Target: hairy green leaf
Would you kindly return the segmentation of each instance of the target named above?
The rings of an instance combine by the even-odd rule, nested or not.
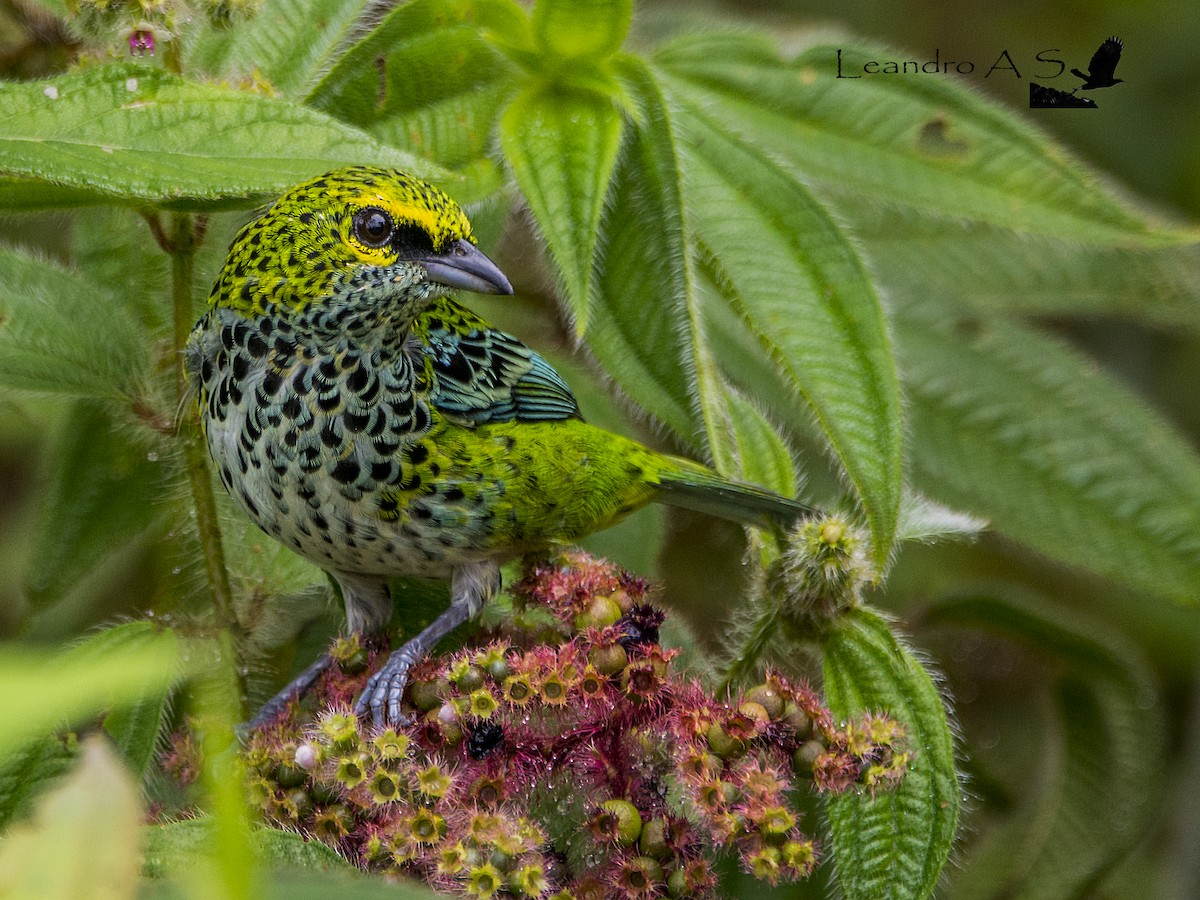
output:
[[[111,637],[106,631],[73,649],[53,656],[37,651],[7,647],[0,656],[0,688],[8,699],[10,726],[0,731],[0,761],[53,729],[94,716],[102,710],[135,703],[152,694],[167,690],[179,675],[179,662],[172,633],[153,630],[148,623],[131,623]],[[129,642],[133,630],[146,630],[143,641]]]
[[[1036,755],[1044,772],[1030,774],[1026,784],[1037,784],[999,830],[984,836],[984,843],[954,879],[954,897],[1026,900],[1062,900],[1095,894],[1104,875],[1121,861],[1157,818],[1157,803],[1164,769],[1164,728],[1151,674],[1139,653],[1114,634],[1103,632],[1095,622],[1055,609],[1042,598],[960,597],[935,604],[930,611],[931,622],[985,629],[1026,644],[1066,668],[1052,689],[1054,702],[1046,748]]]
[[[856,193],[875,202],[885,200],[920,211],[987,222],[1016,230],[1082,241],[1150,243],[1179,240],[1183,235],[1152,231],[1145,221],[1046,137],[999,106],[945,78],[913,77],[838,78],[839,50],[843,72],[862,71],[863,62],[888,56],[886,51],[856,44],[840,48],[824,44],[810,47],[791,60],[783,60],[772,41],[740,33],[704,33],[675,40],[659,50],[655,61],[677,76],[673,89],[709,110],[726,132],[789,163],[797,176]]]
[[[883,309],[855,248],[810,193],[764,154],[730,139],[703,109],[684,102],[679,120],[689,220],[720,288],[777,368],[779,377],[805,398],[862,500],[873,533],[875,561],[885,560],[894,536],[901,495],[904,429],[898,377]]]
[[[178,209],[209,209],[224,206],[248,206],[336,165],[355,163],[394,165],[435,181],[450,178],[431,165],[401,151],[384,146],[362,132],[306,107],[232,88],[187,82],[155,67],[126,63],[95,67],[34,82],[8,86],[0,94],[0,173],[33,177],[74,190],[85,190],[118,203],[163,205]]]
[[[99,404],[77,403],[63,423],[50,474],[50,482],[37,523],[27,587],[30,600],[39,608],[59,600],[86,576],[114,554],[121,553],[157,527],[168,510],[161,497],[165,479],[161,464],[150,460],[157,454],[145,444],[117,431],[111,416]],[[138,604],[138,598],[130,597],[131,604]]]
[[[676,147],[664,98],[640,62],[628,62],[630,81],[643,106],[639,118],[627,126],[626,144],[616,171],[597,264],[596,294],[589,322],[588,345],[618,386],[637,404],[674,431],[681,441],[695,447],[703,434],[690,405],[695,378],[691,326],[687,319],[692,287]]]
[[[944,315],[916,317],[905,314],[895,321],[909,393],[915,482],[924,492],[991,521],[993,528],[1037,552],[1161,596],[1195,604],[1200,577],[1200,459],[1173,430],[1134,395],[1066,345],[1025,326],[998,318],[959,323]]]
[[[53,184],[30,177],[15,177],[0,176],[0,208],[7,213],[15,213],[103,205],[109,202],[107,198],[86,189]]]
[[[188,53],[186,67],[190,72],[198,69],[214,74],[249,77],[268,84],[285,95],[295,97],[306,91],[316,77],[327,69],[342,46],[352,35],[360,17],[370,5],[369,0],[267,0],[253,15],[226,26],[208,28]]]
[[[281,869],[263,875],[257,888],[259,892],[256,897],[265,900],[345,900],[349,897],[359,900],[437,900],[446,896],[417,883],[405,880],[393,881],[366,878],[343,872],[317,872],[300,869]],[[155,881],[144,884],[138,894],[139,900],[193,900],[195,893],[194,878],[180,877],[179,881]]]
[[[944,506],[911,490],[906,490],[902,499],[897,530],[897,541],[935,542],[939,540],[973,538],[986,529],[988,525],[987,521]]]
[[[0,384],[14,389],[109,399],[131,399],[137,396],[148,369],[147,347],[150,341],[143,328],[136,323],[117,298],[94,285],[91,280],[46,259],[28,253],[0,248]]]
[[[567,304],[572,313],[577,333],[582,335],[587,326],[600,221],[621,142],[622,119],[611,98],[583,92],[538,90],[521,94],[506,110],[501,121],[501,147],[557,268]]]
[[[798,476],[791,451],[785,439],[763,411],[753,400],[732,387],[726,386],[725,391],[729,428],[737,461],[735,472],[739,478],[768,488],[785,497],[795,497],[799,492],[801,480]]]
[[[345,52],[308,95],[307,103],[422,157],[456,168],[489,152],[492,131],[504,100],[513,92],[513,65],[486,39],[494,33],[519,36],[528,26],[524,12],[510,0],[416,0],[393,9],[375,28]]]
[[[29,814],[37,797],[52,783],[68,770],[77,756],[73,735],[61,737],[46,735],[29,743],[23,748],[0,762],[0,834],[14,821]]]
[[[1200,329],[1200,246],[1149,248],[1122,248],[1082,244],[1040,235],[1018,234],[999,227],[890,209],[858,197],[836,205],[860,241],[878,279],[890,297],[907,305],[922,305],[932,301],[988,312],[1002,311],[1053,316],[1111,316],[1140,321],[1156,327]]]
[[[171,685],[151,685],[140,697],[122,702],[114,703],[105,716],[103,726],[131,771],[140,779],[153,759],[164,727]],[[145,650],[153,654],[163,641],[162,634],[172,634],[159,630],[149,622],[133,621],[110,627],[92,637],[74,651],[79,657],[118,653],[132,658]]]
[[[147,830],[147,845],[143,858],[143,871],[146,876],[158,878],[185,871],[211,850],[216,829],[211,817],[200,817],[187,820],[153,826]],[[357,871],[334,850],[316,840],[305,840],[299,833],[258,826],[251,831],[254,855],[259,863],[268,867],[286,867],[311,872]]]
[[[827,803],[832,835],[832,850],[839,885],[847,900],[927,898],[932,894],[956,836],[960,791],[955,765],[953,741],[943,702],[933,681],[912,653],[898,641],[885,621],[875,614],[861,608],[844,614],[819,641],[824,655],[824,682],[828,702],[835,715],[846,719],[867,712],[881,712],[897,719],[905,726],[914,752],[907,775],[896,789],[871,794],[857,791],[831,797]]]

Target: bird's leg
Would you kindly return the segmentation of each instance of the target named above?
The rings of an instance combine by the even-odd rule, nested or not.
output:
[[[383,631],[390,617],[392,602],[386,580],[364,576],[339,575],[335,576],[340,587],[346,609],[349,632],[361,635],[373,636]],[[312,687],[320,676],[335,661],[327,651],[298,675],[261,707],[244,728],[252,730],[262,726],[278,717],[288,705],[304,696]]]
[[[361,717],[369,712],[374,725],[405,723],[399,709],[410,669],[446,635],[479,613],[486,602],[500,589],[500,571],[496,562],[488,560],[458,567],[452,577],[450,606],[426,628],[389,656],[382,668],[371,677],[356,703],[356,712]]]
[[[253,730],[271,722],[280,715],[289,704],[303,696],[312,686],[320,676],[334,662],[332,657],[327,651],[297,676],[272,698],[263,705],[245,727],[249,730]]]

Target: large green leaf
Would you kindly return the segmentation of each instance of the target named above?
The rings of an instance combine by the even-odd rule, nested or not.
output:
[[[1172,429],[1141,400],[1066,345],[1028,327],[998,318],[961,322],[943,311],[917,317],[909,310],[896,318],[896,331],[909,393],[915,482],[925,493],[990,520],[993,528],[1037,552],[1159,595],[1193,603],[1200,599],[1200,459]]]
[[[9,756],[0,763],[0,834],[4,831],[12,821],[25,816],[32,810],[34,802],[47,787],[67,771],[76,757],[75,735],[60,736],[46,735],[33,741],[17,752]]]
[[[489,151],[492,131],[502,103],[512,91],[512,65],[486,38],[495,31],[516,41],[529,26],[522,10],[509,0],[416,0],[393,9],[374,29],[344,53],[307,96],[309,105],[375,134],[390,143],[447,166],[458,166],[484,156]]]
[[[1002,827],[983,836],[983,845],[969,855],[954,881],[954,896],[976,900],[1055,900],[1094,895],[1103,876],[1118,864],[1156,819],[1165,765],[1163,721],[1151,674],[1139,653],[1116,635],[1079,616],[1054,610],[1044,599],[961,597],[933,605],[930,621],[988,630],[1025,644],[1057,663],[1062,673],[1050,687],[1054,699],[1044,747],[1036,755],[1040,769],[1025,776],[1023,796]]]
[[[0,385],[21,390],[109,399],[131,399],[137,396],[147,374],[149,337],[115,296],[96,286],[85,276],[72,272],[45,258],[0,247]]]
[[[615,176],[597,264],[596,294],[589,322],[588,346],[620,388],[637,404],[670,428],[685,445],[703,446],[703,432],[691,405],[695,380],[693,349],[694,330],[687,317],[692,291],[689,248],[686,235],[677,151],[666,104],[655,82],[638,61],[628,61],[628,76],[642,107],[637,120],[628,124],[624,149]]]
[[[0,653],[0,688],[7,699],[8,728],[0,729],[0,757],[2,761],[55,728],[82,720],[103,710],[138,702],[149,695],[166,690],[181,673],[173,634],[165,631],[155,631],[137,646],[135,653],[121,640],[110,646],[104,637],[53,657],[39,651],[9,648]]]
[[[437,181],[446,174],[402,151],[382,145],[364,133],[312,109],[245,90],[185,81],[158,68],[127,63],[90,68],[30,83],[5,85],[0,91],[0,173],[28,177],[75,190],[84,190],[123,204],[158,204],[180,209],[205,209],[223,206],[247,206],[279,192],[294,183],[341,164],[366,163],[393,165]]]
[[[228,26],[208,28],[187,54],[186,67],[188,71],[202,70],[211,73],[255,78],[288,96],[294,97],[305,91],[318,74],[324,72],[353,32],[359,18],[370,5],[369,0],[266,0],[254,14]]]
[[[91,572],[112,556],[126,552],[143,536],[153,532],[168,511],[161,494],[167,479],[153,446],[119,433],[110,415],[100,405],[83,402],[75,405],[63,421],[50,473],[50,481],[37,522],[27,581],[28,596],[35,606],[42,607],[59,600]],[[130,596],[130,608],[140,608],[152,598]]]
[[[933,300],[987,312],[1005,311],[1050,316],[1111,316],[1140,321],[1158,327],[1200,329],[1200,247],[1122,248],[1085,244],[1044,236],[1032,237],[994,226],[902,211],[859,198],[839,198],[836,208],[858,238],[878,280],[890,296],[917,306]]]
[[[824,656],[824,685],[830,707],[838,717],[849,718],[867,712],[883,712],[904,724],[914,751],[906,777],[896,789],[877,793],[855,792],[830,797],[827,803],[838,883],[847,900],[916,900],[932,895],[956,835],[960,796],[952,736],[941,697],[932,679],[914,656],[894,635],[883,618],[860,608],[842,615],[819,640]]]
[[[103,728],[113,741],[127,765],[138,778],[142,777],[153,760],[166,724],[171,685],[152,685],[140,696],[128,701],[114,703],[104,717]],[[145,650],[153,654],[161,642],[160,632],[152,623],[144,621],[132,621],[113,626],[94,635],[76,650],[77,654],[84,652],[97,656],[104,654],[119,654],[132,658]]]
[[[854,246],[807,190],[764,154],[729,138],[703,109],[684,101],[678,120],[684,154],[685,192],[690,224],[720,287],[788,385],[805,398],[863,502],[873,534],[875,561],[883,563],[893,540],[901,495],[904,434],[899,384],[885,317],[878,297]]]
[[[501,147],[560,275],[563,292],[580,335],[587,327],[600,221],[621,142],[622,118],[610,97],[578,91],[538,90],[521,94],[506,110],[501,121]]]
[[[719,32],[690,35],[664,46],[654,59],[678,77],[673,90],[708,109],[728,134],[786,161],[799,177],[926,212],[987,222],[1017,230],[1075,240],[1110,243],[1178,240],[1180,235],[1152,232],[1142,216],[1130,209],[1047,138],[1005,110],[943,77],[886,77],[838,78],[839,50],[843,72],[861,71],[864,61],[895,56],[877,47],[821,45],[811,46],[792,60],[783,60],[773,42],[752,35]]]
[[[155,826],[147,829],[147,844],[143,860],[143,871],[147,876],[159,878],[186,871],[212,849],[216,827],[210,817],[199,817]],[[250,833],[255,860],[267,867],[286,867],[308,871],[356,871],[352,865],[331,848],[315,840],[306,840],[299,834],[266,827],[254,827]]]

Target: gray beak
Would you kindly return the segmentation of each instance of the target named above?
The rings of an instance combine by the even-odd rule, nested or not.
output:
[[[421,257],[419,261],[424,264],[430,281],[475,293],[513,295],[513,289],[508,279],[493,261],[467,240],[458,240],[451,244],[444,252]]]

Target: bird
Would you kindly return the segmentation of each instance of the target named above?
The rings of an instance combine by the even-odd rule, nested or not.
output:
[[[1114,78],[1115,68],[1119,62],[1124,45],[1120,38],[1113,36],[1103,42],[1093,55],[1089,64],[1087,74],[1076,68],[1071,69],[1072,74],[1084,80],[1084,84],[1074,90],[1088,90],[1111,87],[1119,83],[1123,83],[1123,79]]]
[[[231,499],[261,530],[327,572],[340,586],[349,631],[370,640],[386,630],[395,604],[388,582],[399,575],[450,580],[450,605],[431,624],[388,656],[355,701],[355,713],[379,725],[404,724],[401,702],[409,671],[440,639],[474,616],[501,588],[501,564],[524,554],[576,541],[654,500],[696,510],[779,532],[811,513],[810,507],[757,486],[725,479],[703,464],[661,452],[585,421],[570,387],[545,359],[514,336],[495,328],[455,299],[455,291],[511,296],[511,281],[478,247],[464,209],[440,189],[396,169],[360,165],[335,169],[287,190],[238,231],[185,349],[185,364],[207,450]],[[312,686],[332,660],[325,653],[261,708],[249,725],[269,722]]]

